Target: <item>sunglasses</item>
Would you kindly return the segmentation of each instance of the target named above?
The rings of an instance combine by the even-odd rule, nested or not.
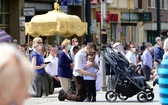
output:
[[[90,53],[93,54],[95,54],[97,52],[95,51],[92,52],[90,49]]]

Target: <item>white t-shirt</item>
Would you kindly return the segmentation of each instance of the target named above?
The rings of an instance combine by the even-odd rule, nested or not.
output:
[[[56,57],[51,56],[53,55],[49,55],[45,60],[45,62],[50,62],[52,63],[47,64],[45,68],[45,71],[51,75],[51,76],[58,75],[58,58]]]
[[[129,62],[130,63],[135,64],[133,65],[137,65],[137,59],[135,53],[134,53],[130,51],[129,50],[125,56]]]

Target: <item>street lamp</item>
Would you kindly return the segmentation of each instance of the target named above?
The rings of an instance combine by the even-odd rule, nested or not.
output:
[[[107,43],[107,39],[106,24],[106,5],[107,1],[106,0],[102,0],[101,3],[101,35],[100,33],[101,37],[100,36],[101,40],[101,43],[103,48],[105,48],[105,44]],[[107,89],[106,84],[106,80],[105,65],[105,60],[103,56],[101,57],[102,59],[101,63],[102,77],[102,91],[106,91]],[[102,53],[104,54],[106,52],[103,51]]]
[[[86,35],[86,42],[92,42],[93,40],[91,33],[91,1],[89,0],[85,0],[86,5],[85,3],[84,5],[85,7],[85,11],[86,21],[88,25],[87,29],[88,31],[88,35]]]
[[[160,36],[161,34],[161,19],[160,16],[161,18],[160,11],[160,0],[157,0],[157,35]]]

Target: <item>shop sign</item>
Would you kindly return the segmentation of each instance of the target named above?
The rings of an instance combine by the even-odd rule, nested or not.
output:
[[[121,21],[152,21],[152,13],[150,12],[145,12],[141,13],[135,12],[122,12],[121,15]]]
[[[122,12],[121,15],[121,21],[139,21],[139,16],[137,12]]]
[[[20,16],[19,19],[20,27],[25,27],[25,16]]]
[[[108,12],[107,10],[106,15],[107,13],[106,18],[106,22],[112,21],[116,21],[114,22],[118,21],[118,14],[110,14],[109,10]],[[96,11],[96,20],[97,22],[101,22],[101,11]]]
[[[142,12],[144,13],[139,13],[139,21],[152,21],[152,13],[150,12]]]
[[[23,16],[34,16],[35,14],[35,8],[33,7],[24,7],[23,10]]]
[[[91,20],[91,33],[96,33],[96,20]]]
[[[113,21],[118,21],[118,14],[111,14],[110,16],[110,20]]]

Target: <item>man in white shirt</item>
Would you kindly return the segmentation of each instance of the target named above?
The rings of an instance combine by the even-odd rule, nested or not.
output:
[[[135,54],[136,50],[133,44],[130,44],[129,50],[125,56],[128,60],[131,66],[132,65],[137,65],[137,58]]]
[[[52,46],[50,46],[50,54],[45,60],[45,62],[51,62],[47,64],[45,68],[45,71],[51,75],[53,79],[54,85],[54,87],[61,87],[59,79],[57,76],[58,72],[58,58],[56,56],[56,49],[54,45]]]
[[[84,101],[86,94],[85,86],[83,78],[83,75],[86,75],[91,76],[96,79],[96,74],[88,72],[87,70],[83,70],[83,65],[86,61],[87,54],[95,54],[97,49],[95,44],[91,42],[92,43],[88,43],[86,47],[85,47],[79,51],[77,53],[75,56],[74,71],[73,71],[75,86],[76,90],[76,94],[73,94],[65,93],[62,89],[59,93],[58,98],[60,101],[64,101],[66,99],[70,100],[75,101],[81,102]],[[92,62],[86,64],[86,69],[90,68],[92,65],[93,67],[98,69],[98,65]]]

